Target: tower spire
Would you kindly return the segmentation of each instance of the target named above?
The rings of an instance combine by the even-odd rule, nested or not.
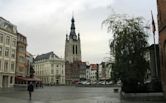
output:
[[[65,61],[68,61],[68,63],[76,63],[73,61],[81,61],[81,45],[80,41],[81,42],[79,33],[78,36],[75,31],[75,26],[74,22],[75,23],[74,17],[72,14],[71,23],[71,24],[69,36],[67,34],[66,36],[65,51]]]
[[[72,11],[72,18],[74,18],[74,11]]]
[[[77,38],[75,31],[75,26],[74,21],[75,23],[74,16],[72,16],[71,23],[71,27],[70,36],[69,37],[73,39]]]

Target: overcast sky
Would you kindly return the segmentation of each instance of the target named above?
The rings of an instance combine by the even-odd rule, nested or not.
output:
[[[46,53],[50,51],[54,51],[58,56],[64,58],[65,35],[69,33],[70,31],[72,12],[74,12],[76,31],[80,33],[81,40],[82,58],[83,61],[87,61],[91,63],[99,63],[109,57],[109,39],[111,39],[111,34],[107,32],[106,28],[102,28],[101,25],[102,21],[106,19],[112,12],[112,9],[118,13],[124,13],[128,14],[132,16],[143,16],[146,20],[150,22],[151,18],[150,10],[152,10],[155,17],[157,14],[156,5],[156,0],[0,0],[0,16],[6,19],[17,26],[18,31],[27,37],[28,45],[27,50],[34,55]],[[150,35],[149,43],[152,43],[152,38]]]

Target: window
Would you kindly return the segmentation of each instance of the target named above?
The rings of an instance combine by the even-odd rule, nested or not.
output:
[[[14,83],[13,82],[13,77],[11,75],[10,80],[10,84]]]
[[[10,43],[10,37],[8,35],[6,38],[6,44],[9,45]]]
[[[0,43],[3,43],[3,34],[0,34]]]
[[[19,41],[20,40],[20,36],[18,34],[17,36],[17,40]]]
[[[12,46],[16,47],[16,43],[17,45],[16,40],[16,39],[13,38],[12,45]]]
[[[76,46],[76,55],[77,53],[77,44]]]
[[[22,40],[24,39],[21,35],[20,40],[20,41],[24,41]]]
[[[52,67],[51,72],[52,75],[54,71],[54,70]]]
[[[0,46],[0,56],[2,56],[2,50],[3,52],[2,46]]]
[[[0,72],[2,69],[2,60],[0,60]]]
[[[51,64],[51,68],[54,68],[54,66],[55,65]]]
[[[60,74],[58,72],[60,71],[56,70],[56,74]]]
[[[14,72],[15,67],[15,63],[13,61],[11,64],[11,71]]]
[[[73,55],[74,53],[74,44],[73,46]]]
[[[25,47],[24,46],[20,46],[19,49],[20,52],[24,52],[25,51]]]
[[[52,76],[51,81],[53,84],[53,78]]]
[[[13,49],[12,48],[11,57],[14,58],[15,58],[15,52],[17,52]]]
[[[9,54],[9,48],[6,48],[5,51],[5,56],[7,56],[8,58]]]
[[[57,66],[58,68],[58,65]]]
[[[8,70],[8,61],[5,61],[4,66],[4,71],[7,72]]]
[[[25,62],[25,58],[23,56],[19,56],[19,62],[24,63]]]

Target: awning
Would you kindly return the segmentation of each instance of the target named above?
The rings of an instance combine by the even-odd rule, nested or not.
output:
[[[21,77],[17,76],[16,78],[15,76],[15,81],[34,81],[41,82],[41,80],[40,79],[35,77],[36,78],[23,77]]]

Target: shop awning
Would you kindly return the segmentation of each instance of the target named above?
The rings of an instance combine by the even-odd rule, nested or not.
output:
[[[34,81],[41,82],[41,80],[40,79],[35,77],[36,78],[23,77],[18,76],[14,78],[16,79],[14,80],[19,81]]]

